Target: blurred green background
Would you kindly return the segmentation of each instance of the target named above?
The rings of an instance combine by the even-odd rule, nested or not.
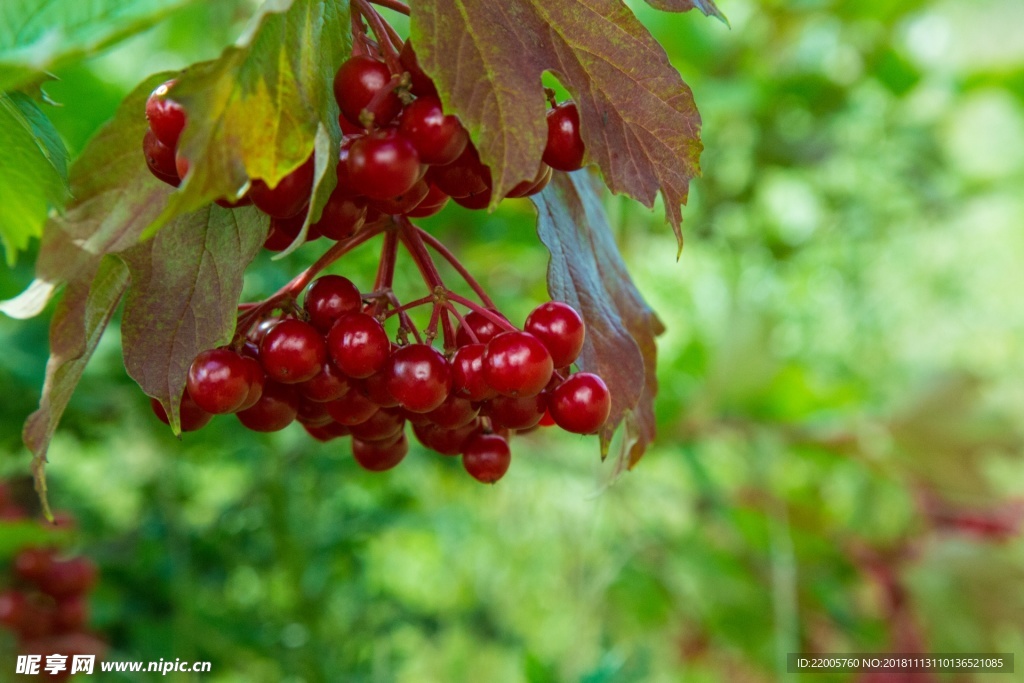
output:
[[[928,1],[918,0],[721,0],[732,27],[699,16],[658,13],[639,1],[630,5],[661,42],[692,89],[703,118],[704,176],[693,184],[684,224],[686,247],[679,263],[659,207],[652,213],[624,198],[608,197],[607,207],[634,279],[669,329],[659,342],[658,442],[633,471],[615,478],[613,462],[600,463],[595,439],[545,431],[516,439],[511,472],[495,487],[477,485],[450,459],[415,450],[397,470],[378,476],[360,471],[344,444],[313,444],[298,426],[270,436],[254,435],[227,416],[179,442],[151,415],[146,398],[124,373],[116,327],[108,331],[69,408],[50,453],[51,501],[79,518],[78,549],[98,561],[103,577],[93,597],[93,628],[111,643],[110,659],[194,659],[214,662],[204,681],[746,682],[786,680],[786,652],[1024,652],[1024,547],[1017,532],[1024,506],[1024,304],[1024,5],[1018,0]],[[45,107],[74,156],[132,86],[149,74],[213,57],[239,35],[254,3],[231,0],[194,5],[109,51],[60,69],[45,91],[61,107]],[[531,204],[512,199],[492,216],[451,207],[426,223],[469,264],[516,323],[545,297],[546,253],[535,237]],[[0,318],[0,473],[10,480],[28,472],[19,426],[38,400],[46,358],[46,316],[26,322]],[[249,296],[265,296],[311,262],[322,246],[313,243],[279,263],[261,257],[246,276]],[[31,253],[0,273],[0,299],[15,295],[31,280]],[[362,249],[335,270],[369,282],[375,253]],[[1009,681],[1013,675],[958,675],[930,680]],[[849,673],[800,680],[867,681]]]

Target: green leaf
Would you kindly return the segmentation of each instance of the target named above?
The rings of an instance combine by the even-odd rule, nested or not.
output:
[[[665,331],[662,323],[644,301],[631,280],[609,227],[595,180],[586,170],[570,174],[557,174],[545,190],[532,198],[538,212],[538,233],[551,255],[548,268],[548,287],[552,300],[569,303],[582,314],[587,328],[586,341],[578,363],[581,370],[598,374],[607,384],[612,396],[611,415],[601,433],[602,456],[606,455],[613,433],[625,421],[626,431],[620,465],[630,467],[636,464],[656,435],[653,402],[657,392],[655,337]]]
[[[286,12],[263,12],[250,40],[241,46],[228,48],[217,60],[192,66],[181,76],[173,90],[173,97],[186,109],[188,122],[179,142],[179,153],[189,160],[190,173],[150,232],[159,229],[161,222],[185,211],[194,210],[216,198],[237,196],[251,178],[263,178],[271,187],[310,157],[317,139],[315,191],[308,222],[316,220],[336,182],[335,172],[341,135],[332,85],[335,72],[349,54],[351,45],[348,3],[319,0],[294,0]]]
[[[152,239],[133,248],[123,255],[131,274],[132,285],[127,298],[122,325],[122,343],[127,371],[145,393],[163,402],[175,434],[179,433],[179,401],[184,389],[188,367],[199,352],[228,343],[235,328],[237,305],[242,289],[244,271],[262,246],[268,232],[269,222],[266,216],[251,206],[232,210],[210,205],[205,208],[175,220]]]
[[[0,240],[3,244],[8,264],[13,265],[18,251],[25,249],[30,239],[41,234],[49,209],[62,208],[68,195],[67,153],[55,129],[33,100],[22,93],[0,93],[0,149],[4,150],[0,158]]]
[[[720,20],[728,26],[729,24],[728,20],[715,4],[714,0],[644,0],[650,5],[656,9],[671,12],[685,12],[693,9],[697,9],[702,12],[705,16],[714,17]]]
[[[101,50],[118,41],[149,28],[171,12],[192,3],[196,0],[72,0],[4,0],[0,5],[0,91],[13,90],[38,80],[48,71]]]
[[[686,201],[690,179],[699,174],[700,119],[690,91],[669,62],[664,50],[620,0],[509,0],[505,2],[470,2],[466,0],[425,0],[412,5],[411,33],[422,68],[435,79],[445,107],[459,115],[475,140],[483,162],[491,167],[496,201],[516,185],[535,176],[547,138],[542,73],[550,69],[571,92],[580,109],[582,135],[589,161],[598,163],[609,189],[630,195],[650,207],[660,190],[665,200],[666,212],[682,248],[680,205]]]
[[[37,488],[42,500],[45,513],[49,516],[46,498],[45,466],[48,447],[59,421],[82,374],[128,285],[128,270],[120,260],[110,257],[102,260],[92,272],[70,282],[54,314],[50,328],[50,357],[47,364],[46,377],[39,408],[27,418],[23,430],[23,440],[34,455],[32,466]]]

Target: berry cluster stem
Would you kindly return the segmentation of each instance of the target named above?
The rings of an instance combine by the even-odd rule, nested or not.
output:
[[[399,0],[370,0],[374,4],[395,11],[406,16],[410,16],[410,7]]]
[[[392,42],[392,38],[386,27],[386,23],[368,0],[351,0],[351,7],[359,12],[368,22],[376,37],[386,64],[393,74],[400,74],[404,71],[399,61],[396,47]]]

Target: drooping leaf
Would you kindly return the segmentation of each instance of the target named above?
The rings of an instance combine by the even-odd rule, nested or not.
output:
[[[551,255],[548,270],[548,287],[552,300],[567,302],[581,313],[586,324],[586,341],[578,363],[582,370],[601,375],[612,393],[612,414],[601,433],[602,456],[606,455],[613,433],[623,421],[626,427],[621,466],[633,467],[655,437],[654,399],[657,393],[655,337],[664,331],[662,324],[637,291],[625,267],[607,221],[595,180],[586,170],[569,174],[557,174],[543,192],[533,197],[538,213],[538,233]]]
[[[0,5],[0,91],[16,89],[37,79],[45,72],[76,59],[92,54],[118,41],[148,28],[171,12],[192,3],[197,0],[134,0],[128,3],[121,0],[4,0]]]
[[[217,60],[192,66],[179,79],[172,94],[185,108],[188,122],[179,142],[179,153],[189,161],[190,173],[152,230],[159,229],[161,222],[181,213],[195,209],[216,198],[236,196],[250,178],[262,178],[271,186],[304,162],[317,146],[315,178],[316,190],[309,220],[317,218],[334,186],[340,140],[339,111],[332,88],[334,74],[351,50],[348,3],[319,0],[293,0],[285,11],[274,11],[275,3],[262,13],[252,33],[241,45],[228,48]]]
[[[681,249],[681,204],[686,201],[690,179],[699,174],[700,119],[690,91],[670,63],[664,51],[621,0],[509,0],[505,2],[470,2],[466,0],[426,0],[412,4],[411,34],[423,69],[435,79],[445,107],[458,114],[470,131],[484,163],[491,167],[496,200],[519,182],[535,177],[547,136],[542,73],[550,69],[572,93],[580,109],[582,135],[589,160],[597,163],[610,190],[628,194],[651,207],[660,190]]]
[[[49,208],[63,208],[68,192],[67,153],[55,129],[33,100],[21,93],[0,93],[0,162],[0,241],[3,245],[8,264],[13,264],[19,251],[27,248],[30,238],[40,236]]]
[[[198,352],[228,343],[235,328],[237,305],[242,288],[244,271],[263,244],[268,230],[268,218],[252,206],[232,210],[211,205],[175,220],[153,238],[125,252],[123,256],[130,270],[132,285],[127,298],[122,325],[122,343],[127,371],[145,393],[163,402],[175,434],[179,431],[179,400],[184,389],[187,369]]]
[[[727,25],[729,25],[728,20],[715,4],[714,0],[644,0],[650,5],[656,9],[663,11],[674,12],[685,12],[696,8],[706,16],[717,18]]]
[[[128,285],[128,270],[120,260],[114,257],[108,257],[97,263],[95,270],[70,282],[54,314],[50,328],[50,354],[46,370],[46,378],[39,407],[24,423],[23,440],[33,454],[32,470],[46,512],[46,486],[44,469],[48,447],[59,421],[82,374]]]

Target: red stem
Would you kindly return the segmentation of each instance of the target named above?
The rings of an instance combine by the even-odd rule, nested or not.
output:
[[[439,240],[422,229],[414,226],[422,240],[429,245],[456,270],[459,274],[473,290],[485,305],[490,308],[496,308],[494,303],[478,282],[466,269],[461,263]]]
[[[399,236],[403,244],[409,252],[420,271],[425,282],[433,292],[439,288],[446,289],[442,279],[430,255],[425,246],[417,228],[406,217],[397,217],[400,232]]]
[[[390,309],[385,315],[386,318],[396,314],[400,314],[418,306],[435,301],[435,295],[430,295]]]
[[[507,320],[493,310],[488,309],[466,298],[449,291],[446,297],[450,300],[463,305],[480,314],[506,331],[516,331],[517,329]]]
[[[391,42],[390,36],[385,27],[385,22],[373,6],[366,0],[352,0],[352,4],[367,21],[371,27],[381,49],[382,55],[389,68],[393,74],[400,74],[404,71],[400,64],[395,46]]]
[[[385,234],[382,247],[380,260],[374,286],[374,291],[390,291],[393,284],[398,243],[396,231],[390,228]],[[379,299],[375,304],[374,313],[379,313],[381,303]]]

